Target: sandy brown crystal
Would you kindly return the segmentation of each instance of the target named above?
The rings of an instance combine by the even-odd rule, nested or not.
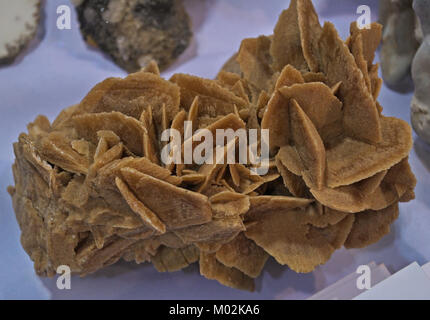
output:
[[[295,0],[281,15],[273,36],[245,39],[237,53],[214,80],[176,73],[170,80],[163,80],[155,63],[123,79],[110,78],[95,86],[80,103],[62,111],[52,124],[43,116],[38,116],[13,146],[16,158],[13,168],[15,186],[9,188],[21,233],[22,245],[33,261],[37,274],[52,276],[58,265],[68,264],[74,273],[85,275],[101,269],[121,259],[138,263],[149,262],[160,272],[174,272],[198,261],[201,275],[234,288],[252,290],[269,257],[297,272],[309,272],[329,260],[334,251],[342,247],[359,248],[372,244],[388,233],[399,212],[399,203],[413,200],[416,181],[407,160],[412,144],[411,129],[405,121],[383,116],[377,98],[380,83],[373,60],[378,34],[359,31],[353,24],[350,38],[344,43],[330,23],[321,28],[311,0]],[[163,164],[160,154],[167,141],[161,141],[162,130],[174,128],[185,139],[185,121],[193,121],[192,148],[197,148],[202,128],[214,133],[219,129],[268,129],[270,133],[270,160],[267,175],[252,175],[252,163],[224,163],[215,157],[213,163]],[[225,156],[229,150],[239,148],[236,139],[223,146],[212,145]]]

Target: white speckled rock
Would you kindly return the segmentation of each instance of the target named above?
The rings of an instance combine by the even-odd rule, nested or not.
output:
[[[28,44],[32,40],[36,33],[39,22],[40,12],[40,0],[22,0],[16,1],[4,0],[0,0],[0,64],[12,62],[16,57]]]
[[[430,0],[414,0],[414,9],[420,20],[422,30],[424,38],[422,45],[417,52],[412,65],[412,74],[415,86],[415,93],[411,107],[411,118],[414,129],[419,136],[428,143],[430,143]]]

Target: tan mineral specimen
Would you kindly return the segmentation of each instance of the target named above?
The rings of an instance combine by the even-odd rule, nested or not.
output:
[[[95,86],[79,104],[63,110],[52,124],[42,115],[28,126],[28,134],[22,133],[14,145],[16,159],[13,168],[15,186],[9,188],[20,229],[22,245],[33,261],[38,275],[53,276],[58,265],[68,264],[74,273],[86,276],[122,259],[138,263],[151,262],[158,271],[171,273],[198,261],[201,275],[234,288],[254,291],[254,279],[262,273],[269,257],[297,272],[309,272],[329,260],[334,251],[342,247],[361,248],[376,242],[389,232],[390,226],[399,215],[399,203],[413,200],[416,180],[407,161],[412,144],[411,128],[402,120],[382,116],[382,108],[376,100],[380,84],[373,58],[380,36],[380,26],[372,25],[371,31],[360,31],[353,23],[350,38],[344,43],[329,22],[322,28],[310,0],[293,0],[289,9],[283,12],[272,36],[244,40],[238,52],[214,80],[176,73],[170,80],[163,80],[155,63],[123,79],[110,78]],[[212,163],[164,163],[160,153],[169,141],[161,141],[163,130],[176,129],[183,140],[178,149],[183,161],[187,143],[196,151],[205,131],[214,134],[221,129],[269,129],[270,155],[268,173],[255,176],[252,163],[228,163],[224,161],[229,152],[241,148],[237,137],[223,145],[211,144]],[[185,121],[193,121],[192,133],[185,134]],[[259,135],[258,148],[263,144]]]

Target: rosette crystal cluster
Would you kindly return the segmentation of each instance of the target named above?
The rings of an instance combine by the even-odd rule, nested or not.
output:
[[[377,99],[382,82],[378,77],[378,65],[373,63],[374,53],[382,36],[379,24],[361,30],[353,22],[350,37],[344,42],[329,21],[322,26],[310,0],[292,0],[290,7],[281,14],[273,35],[243,40],[238,53],[228,61],[214,81],[177,73],[169,80],[162,79],[155,63],[123,79],[110,78],[95,86],[79,104],[66,109],[51,123],[43,116],[38,117],[14,145],[16,160],[13,166],[15,186],[9,188],[22,232],[21,243],[33,261],[37,274],[52,276],[59,265],[68,265],[75,274],[87,275],[123,259],[139,263],[151,262],[158,271],[176,271],[198,261],[203,276],[235,288],[251,290],[269,257],[297,272],[309,272],[328,261],[333,252],[341,247],[360,248],[372,244],[389,232],[390,226],[399,214],[398,204],[413,199],[416,181],[408,163],[408,155],[412,145],[411,129],[405,121],[384,116]],[[200,164],[166,164],[161,161],[161,151],[167,142],[161,139],[162,132],[171,127],[184,135],[185,121],[193,121],[193,135],[201,128],[214,132],[218,129],[269,129],[270,162],[267,175],[252,175],[252,164],[228,163],[222,161]],[[239,148],[237,139],[220,148]]]

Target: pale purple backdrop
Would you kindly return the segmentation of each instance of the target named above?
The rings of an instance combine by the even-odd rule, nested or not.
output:
[[[385,263],[391,272],[399,270],[415,260],[422,264],[430,260],[430,173],[430,149],[417,139],[410,157],[412,168],[418,179],[415,201],[400,206],[400,217],[393,226],[392,232],[378,243],[365,249],[348,251],[343,249],[336,252],[328,263],[309,274],[297,274],[271,260],[267,264],[264,273],[257,281],[257,291],[253,293],[243,292],[222,286],[215,281],[207,280],[200,276],[197,264],[177,273],[158,273],[150,264],[138,265],[122,262],[83,279],[72,277],[72,290],[57,290],[55,279],[40,278],[35,275],[32,262],[20,246],[19,239],[20,233],[6,188],[13,183],[11,167],[14,158],[12,144],[31,121],[39,114],[45,114],[52,120],[63,108],[79,102],[93,85],[109,76],[126,76],[124,72],[99,52],[88,48],[81,38],[75,15],[73,19],[72,30],[56,30],[56,7],[69,1],[48,0],[45,9],[44,29],[39,34],[40,42],[36,41],[24,56],[12,65],[0,68],[0,145],[1,150],[0,157],[0,299],[90,299],[94,298],[111,299],[304,299],[350,273],[355,271],[358,265],[371,262]],[[271,0],[190,0],[186,2],[193,19],[195,38],[187,51],[163,76],[167,78],[176,72],[184,72],[206,77],[213,78],[223,63],[238,49],[241,39],[271,33],[280,11],[288,6],[289,1]],[[316,6],[322,21],[330,20],[335,24],[344,39],[348,34],[350,22],[357,19],[356,9],[361,4],[371,5],[373,22],[377,19],[377,0],[315,0]],[[398,117],[409,121],[409,105],[412,94],[400,95],[383,87],[379,100],[384,107],[384,114]]]

